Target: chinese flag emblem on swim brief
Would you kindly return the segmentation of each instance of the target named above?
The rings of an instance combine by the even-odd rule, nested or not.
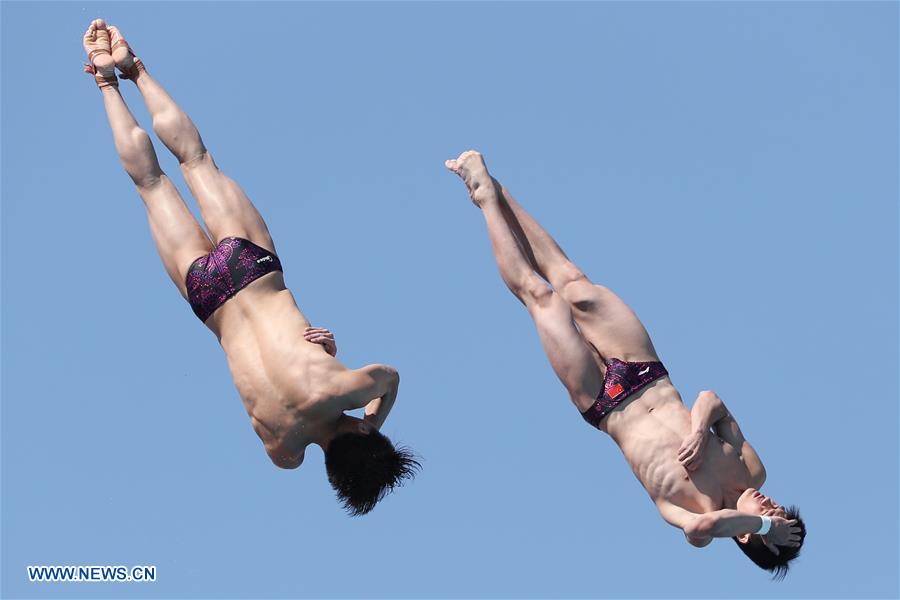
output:
[[[610,388],[607,392],[610,398],[614,399],[620,395],[624,390],[623,386],[617,382],[615,385]]]

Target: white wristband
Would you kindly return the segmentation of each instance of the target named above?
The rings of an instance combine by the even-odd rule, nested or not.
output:
[[[762,524],[759,530],[754,533],[761,535],[766,535],[769,531],[771,527],[772,521],[771,517],[761,516]]]

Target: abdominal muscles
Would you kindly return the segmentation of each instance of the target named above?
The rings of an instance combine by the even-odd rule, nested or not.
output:
[[[658,397],[643,399],[625,408],[622,420],[609,426],[610,432],[622,451],[632,470],[653,500],[666,499],[688,510],[706,512],[719,508],[721,496],[721,483],[717,474],[706,470],[711,466],[718,464],[721,459],[722,449],[718,439],[713,436],[707,445],[704,456],[707,463],[698,470],[690,473],[678,462],[677,455],[682,442],[689,435],[691,424],[690,413],[680,400],[666,400]]]

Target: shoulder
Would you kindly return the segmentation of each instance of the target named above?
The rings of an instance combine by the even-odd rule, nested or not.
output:
[[[760,458],[750,443],[745,441],[740,450],[742,460],[747,468],[750,475],[750,485],[757,488],[761,487],[766,480],[766,470]]]
[[[280,447],[271,448],[267,446],[266,451],[273,464],[278,467],[284,469],[296,469],[303,463],[305,456],[305,449],[297,453],[289,452]]]
[[[251,424],[263,443],[266,452],[272,462],[280,468],[287,469],[296,469],[301,465],[304,459],[305,451],[305,444],[298,447],[294,444],[288,443],[285,437],[276,435],[273,431],[259,420],[255,416],[251,415]]]

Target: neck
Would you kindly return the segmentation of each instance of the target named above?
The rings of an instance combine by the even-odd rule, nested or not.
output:
[[[724,491],[723,496],[723,508],[736,509],[737,503],[738,500],[745,490],[746,488],[742,489],[731,489]]]

